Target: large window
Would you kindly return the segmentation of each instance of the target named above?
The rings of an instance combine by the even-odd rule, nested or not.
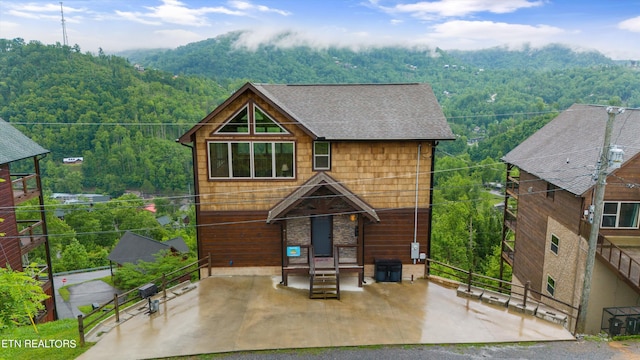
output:
[[[638,225],[640,209],[640,203],[636,202],[605,202],[604,205],[601,228],[630,228],[637,229]]]
[[[313,147],[313,166],[314,170],[330,170],[331,166],[331,156],[330,152],[331,148],[329,142],[319,141],[321,142],[314,142]]]
[[[209,152],[210,178],[292,178],[294,175],[294,142],[208,142]]]

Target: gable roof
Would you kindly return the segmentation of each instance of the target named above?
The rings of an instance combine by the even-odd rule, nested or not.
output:
[[[108,256],[108,259],[118,264],[135,263],[139,261],[152,262],[156,261],[155,254],[163,250],[173,250],[182,253],[189,252],[188,247],[182,238],[178,237],[164,242],[157,241],[128,231],[127,230]]]
[[[604,136],[608,114],[605,106],[574,104],[503,157],[502,160],[576,195],[582,195],[596,183],[592,179],[604,140]],[[626,109],[624,113],[617,115],[614,124],[610,143],[624,149],[624,159],[623,166],[640,152],[640,109]]]
[[[321,187],[327,187],[342,197],[343,200],[372,220],[377,222],[381,221],[373,208],[367,204],[339,182],[322,171],[311,178],[276,205],[269,211],[266,222],[271,223],[292,209],[310,195],[316,191]]]
[[[50,152],[26,136],[7,122],[0,118],[0,164],[4,164],[48,153]]]
[[[248,83],[188,132],[179,139],[180,142],[191,142],[191,135],[198,129],[232,101],[248,90],[253,92],[271,104],[315,139],[338,140],[451,140],[455,138],[429,84],[338,84],[316,85],[274,85]]]

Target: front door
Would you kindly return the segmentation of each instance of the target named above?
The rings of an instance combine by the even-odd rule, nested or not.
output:
[[[320,257],[328,257],[332,256],[332,215],[327,215],[325,216],[317,216],[311,217],[311,240],[315,256]]]

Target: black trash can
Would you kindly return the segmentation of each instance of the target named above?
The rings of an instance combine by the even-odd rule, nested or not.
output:
[[[389,270],[389,281],[392,282],[401,282],[402,278],[402,264],[398,259],[398,261],[391,264],[390,263]]]
[[[625,330],[626,328],[625,333],[627,335],[638,335],[640,332],[640,318],[634,317],[629,317],[626,319]]]
[[[375,278],[376,282],[386,282],[388,277],[389,267],[386,261],[387,260],[375,260]]]
[[[396,259],[377,259],[374,261],[375,265],[375,278],[376,282],[401,282],[402,276],[402,264],[400,260]]]
[[[609,335],[612,337],[620,335],[623,323],[623,321],[622,320],[615,317],[613,317],[609,319]]]

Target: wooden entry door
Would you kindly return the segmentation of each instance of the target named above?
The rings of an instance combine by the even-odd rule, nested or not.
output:
[[[332,256],[332,215],[327,215],[325,216],[317,216],[311,217],[311,240],[315,256],[318,257],[328,257]]]

